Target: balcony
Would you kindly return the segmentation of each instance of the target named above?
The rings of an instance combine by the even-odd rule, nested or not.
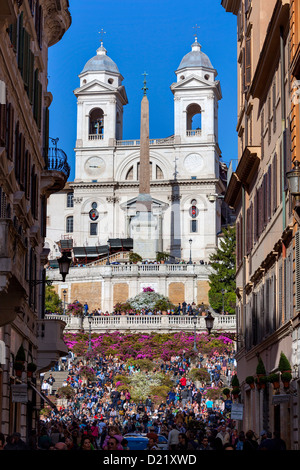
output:
[[[37,363],[39,372],[47,371],[56,363],[61,356],[67,355],[68,349],[63,339],[63,332],[66,324],[63,317],[59,318],[56,318],[52,320],[47,319],[37,320],[37,327],[38,353]]]
[[[56,147],[48,148],[48,153],[45,158],[46,162],[46,169],[42,173],[42,192],[48,196],[59,191],[64,188],[70,173],[70,167],[67,161],[67,156],[64,151]]]

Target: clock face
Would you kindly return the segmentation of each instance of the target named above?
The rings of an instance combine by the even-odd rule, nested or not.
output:
[[[203,169],[203,157],[200,155],[195,153],[191,153],[185,158],[184,162],[184,166],[187,171],[191,173],[198,172]]]
[[[89,157],[85,163],[85,169],[86,173],[92,176],[97,176],[104,172],[105,168],[105,164],[104,160],[100,157],[94,156],[96,157]]]

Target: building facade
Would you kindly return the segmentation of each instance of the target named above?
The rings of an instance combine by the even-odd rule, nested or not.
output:
[[[222,5],[226,11],[237,15],[238,87],[237,131],[239,138],[238,165],[229,182],[225,198],[228,204],[236,209],[237,250],[236,259],[238,366],[238,377],[242,386],[241,400],[244,404],[243,429],[252,429],[258,433],[263,429],[279,432],[286,442],[289,449],[299,449],[299,406],[297,396],[299,392],[299,361],[292,349],[292,344],[296,345],[295,332],[296,317],[295,302],[297,291],[295,283],[295,268],[299,261],[295,258],[294,237],[297,230],[293,212],[293,201],[288,190],[286,173],[291,170],[297,141],[295,123],[298,105],[293,106],[291,96],[291,59],[299,45],[295,36],[297,28],[291,19],[293,9],[298,11],[299,2],[272,0],[267,2],[256,0],[223,0]],[[251,390],[246,381],[247,376],[256,376],[257,360],[262,359],[267,374],[278,373],[280,353],[284,353],[290,362],[294,377],[288,389],[284,389],[282,383],[279,391],[275,391],[269,383],[264,390]]]
[[[61,355],[66,353],[66,347],[62,339],[63,322],[57,321],[52,323],[44,318],[45,267],[49,250],[43,249],[46,232],[46,219],[47,199],[51,193],[63,188],[69,175],[69,168],[64,152],[48,150],[48,132],[49,112],[52,96],[47,87],[47,64],[48,48],[59,41],[71,23],[68,1],[36,0],[15,1],[3,0],[0,4],[0,212],[0,431],[6,436],[16,431],[26,438],[31,429],[35,428],[40,399],[38,380],[35,376],[27,382],[27,367],[30,362],[37,366],[36,374],[48,369]],[[17,366],[17,359],[24,362],[20,374]]]
[[[68,290],[68,301],[74,300],[76,291],[78,299],[84,302],[89,298],[91,307],[111,311],[117,302],[124,301],[142,291],[143,286],[153,283],[153,270],[158,269],[154,287],[160,293],[169,297],[175,303],[189,301],[208,303],[208,264],[210,254],[215,251],[223,223],[228,219],[222,198],[226,185],[227,168],[221,159],[221,153],[218,143],[218,102],[222,97],[220,83],[216,78],[217,72],[195,37],[190,51],[183,57],[176,71],[176,81],[170,86],[174,101],[174,135],[158,139],[149,138],[150,172],[150,191],[152,199],[152,210],[156,225],[158,252],[168,252],[173,263],[181,260],[190,261],[199,265],[197,270],[158,267],[139,269],[137,278],[137,268],[128,266],[112,267],[98,266],[110,254],[115,254],[109,260],[124,264],[128,259],[124,258],[124,251],[133,250],[134,224],[133,220],[137,213],[137,197],[139,193],[140,153],[140,139],[123,140],[123,110],[128,101],[122,76],[116,64],[108,55],[102,43],[95,56],[88,61],[79,75],[80,85],[74,92],[77,99],[77,137],[75,149],[76,167],[74,181],[69,181],[63,190],[51,196],[48,201],[47,236],[46,243],[50,250],[49,259],[55,261],[60,251],[60,239],[72,238],[74,262],[76,266],[84,264],[86,273],[83,280],[82,268],[72,267],[66,285],[57,287],[60,297],[63,289]],[[93,293],[89,296],[83,284],[94,283]],[[57,275],[56,271],[48,271],[49,279],[56,281]]]

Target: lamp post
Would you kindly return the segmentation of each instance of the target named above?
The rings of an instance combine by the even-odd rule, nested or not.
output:
[[[108,239],[107,244],[107,260],[106,265],[110,265],[109,256],[110,258],[110,243]]]
[[[196,332],[197,320],[197,316],[195,315],[193,316],[194,330],[194,343],[193,350],[196,354],[198,352],[196,344]]]
[[[188,264],[192,264],[192,256],[191,251],[192,241],[194,240],[190,239],[189,238],[190,250],[190,258]]]
[[[211,312],[208,311],[208,313],[206,317],[205,318],[206,327],[208,331],[209,336],[213,327],[214,319],[214,318],[211,313]]]
[[[62,279],[64,283],[66,276],[69,272],[69,268],[71,263],[71,258],[69,257],[68,256],[66,252],[63,252],[62,257],[57,260],[58,262],[60,274],[62,275]]]
[[[66,308],[66,297],[67,291],[65,290],[63,290],[63,297],[64,301],[63,299],[64,303],[63,309],[63,313],[65,316]]]
[[[288,183],[288,188],[290,193],[293,197],[295,202],[294,209],[295,216],[297,220],[297,221],[299,225],[300,219],[300,162],[295,160],[294,164],[294,168],[290,171],[286,173],[286,175]]]
[[[224,295],[225,291],[222,287],[221,294],[222,292],[222,309],[223,315],[225,313],[224,308]]]
[[[92,316],[90,315],[88,315],[89,329],[89,344],[87,352],[88,350],[88,352],[92,350],[91,337],[91,329],[92,323],[93,319],[92,321]]]

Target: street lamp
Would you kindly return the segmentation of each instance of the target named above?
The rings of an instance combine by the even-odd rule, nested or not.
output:
[[[224,295],[225,291],[222,287],[221,294],[222,292],[222,309],[223,315],[225,313],[224,308]]]
[[[295,160],[294,164],[294,168],[290,171],[286,173],[286,175],[288,183],[288,187],[290,194],[294,197],[295,203],[294,209],[297,220],[299,223],[300,213],[300,162]]]
[[[194,345],[193,350],[196,354],[198,352],[196,344],[196,332],[197,320],[197,316],[195,315],[193,316],[194,330]]]
[[[91,330],[92,322],[93,320],[91,315],[88,315],[89,329],[89,341],[88,352],[92,350],[91,337]]]
[[[62,280],[65,281],[66,276],[69,272],[69,268],[72,260],[71,259],[67,254],[68,253],[64,252],[61,257],[57,260],[58,262],[60,274],[62,275]]]
[[[208,331],[209,336],[211,332],[211,331],[213,327],[214,320],[214,316],[213,318],[212,315],[210,311],[209,311],[206,317],[205,318],[206,327]]]
[[[192,241],[194,240],[190,239],[189,238],[190,250],[190,258],[188,264],[192,264],[192,260],[191,249]]]
[[[110,265],[109,256],[110,258],[110,243],[108,239],[107,244],[107,260],[106,265]]]
[[[64,305],[63,309],[63,313],[65,316],[66,308],[66,297],[67,291],[65,290],[63,290]]]

